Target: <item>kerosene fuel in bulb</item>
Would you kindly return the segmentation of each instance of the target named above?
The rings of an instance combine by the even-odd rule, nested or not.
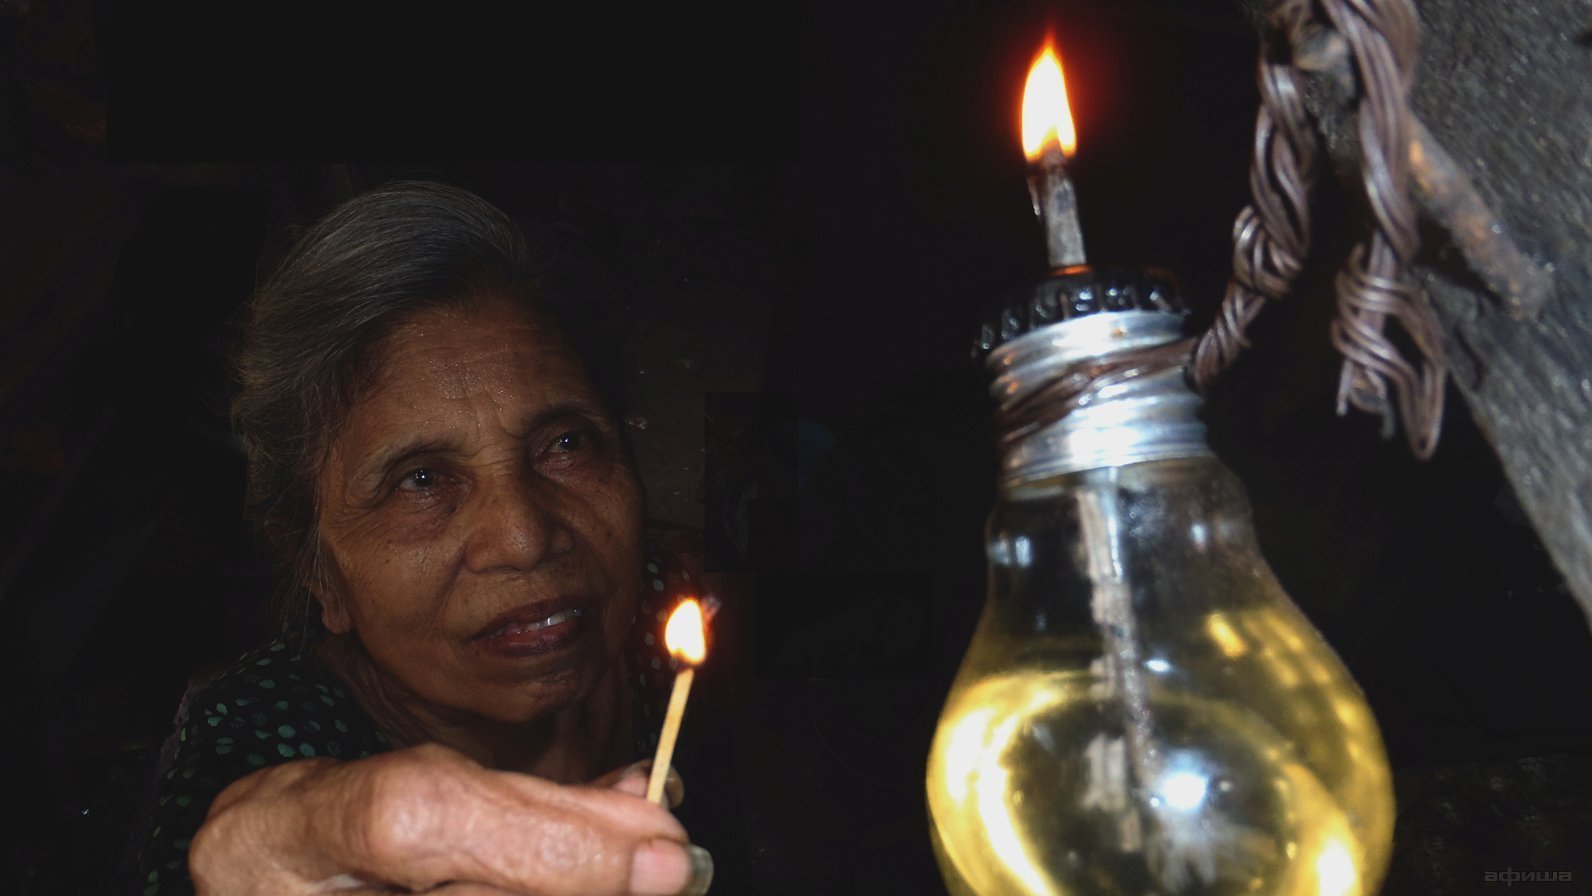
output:
[[[1389,858],[1393,818],[1390,776],[1380,735],[1360,690],[1329,646],[1286,595],[1260,554],[1243,488],[1207,447],[1197,396],[1184,382],[1183,312],[1172,277],[1152,269],[1108,270],[1084,266],[1077,233],[1048,239],[1055,271],[984,333],[1001,451],[998,498],[985,530],[989,575],[985,607],[940,718],[928,762],[927,793],[936,854],[949,887],[958,896],[1060,896],[1064,894],[1260,894],[1275,896],[1372,896]],[[1035,204],[1048,229],[1077,225],[1053,167],[1036,175]],[[1057,247],[1073,245],[1079,257],[1057,257]]]

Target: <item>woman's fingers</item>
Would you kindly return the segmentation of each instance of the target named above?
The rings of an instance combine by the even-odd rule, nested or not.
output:
[[[645,796],[648,787],[652,765],[652,760],[643,760],[610,773],[592,782],[592,786],[607,787],[637,796]],[[665,780],[665,794],[669,808],[676,808],[684,801],[684,787],[683,780],[677,770],[671,766]]]
[[[420,747],[353,762],[314,765],[300,772],[261,777],[218,800],[209,822],[210,835],[195,840],[194,877],[214,879],[216,893],[232,868],[269,866],[306,886],[344,873],[359,881],[423,891],[447,885],[461,892],[505,892],[546,896],[610,896],[702,892],[713,871],[706,853],[687,844],[685,831],[666,810],[620,789],[563,786],[529,776],[488,771],[445,747]]]
[[[634,855],[630,885],[632,893],[665,896],[678,893],[684,896],[701,896],[707,892],[713,878],[714,868],[711,857],[706,850],[694,845],[662,840],[654,840],[641,844]]]
[[[615,788],[638,795],[644,795],[645,782],[640,791],[634,790],[634,779],[639,777],[644,783],[650,772],[651,760],[642,760],[609,772],[589,782],[592,787]]]
[[[638,896],[702,896],[707,893],[713,877],[713,866],[711,858],[706,851],[693,845],[661,840],[643,843],[634,856],[630,886],[626,892]],[[464,881],[451,881],[424,891],[429,894],[445,894],[449,896],[515,896],[526,891]],[[371,896],[392,890],[361,889],[348,892],[353,896]]]
[[[611,789],[562,786],[531,776],[487,771],[448,750],[429,748],[411,752],[410,762],[399,765],[374,799],[370,812],[379,841],[360,845],[362,850],[393,871],[390,881],[417,889],[452,880],[467,880],[540,896],[676,892],[691,880],[691,861],[683,847],[685,832],[670,814],[642,799]],[[664,847],[645,846],[650,841],[662,841]]]
[[[668,841],[649,841],[638,848],[633,864],[629,892],[638,896],[674,896],[702,896],[707,893],[713,877],[713,863],[707,852],[696,846]],[[451,882],[425,892],[450,896],[513,896],[518,892],[487,885],[465,882]]]

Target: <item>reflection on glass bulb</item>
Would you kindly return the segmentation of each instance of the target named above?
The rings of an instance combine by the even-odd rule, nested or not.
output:
[[[1211,614],[1205,621],[1206,630],[1224,654],[1230,658],[1237,658],[1242,656],[1249,650],[1243,638],[1236,632],[1223,613],[1216,612]]]
[[[1319,892],[1325,896],[1343,896],[1356,892],[1356,875],[1353,858],[1349,850],[1341,840],[1334,839],[1329,841],[1323,848],[1316,864],[1316,869],[1319,880]]]
[[[1031,888],[1044,887],[1044,878],[1041,862],[1029,852],[1027,839],[1020,834],[1016,821],[1008,806],[1010,783],[1008,770],[998,762],[980,766],[976,784],[978,813],[985,826],[990,842],[1007,869],[1023,884]],[[1009,746],[1021,720],[1021,716],[1013,716],[996,726],[991,733],[986,756],[999,754]],[[1031,712],[1042,709],[1043,697],[1037,697],[1028,708]]]
[[[1179,772],[1168,775],[1164,780],[1161,790],[1161,796],[1170,808],[1186,810],[1193,809],[1199,805],[1204,798],[1208,782],[1206,778],[1189,772]]]
[[[1296,896],[1370,896],[1387,863],[1392,820],[1390,779],[1375,722],[1341,663],[1281,591],[1255,549],[1241,490],[1213,458],[1189,458],[1088,471],[1006,491],[990,519],[989,544],[1026,545],[1033,564],[992,565],[989,600],[941,718],[928,766],[928,797],[936,851],[949,886],[959,896],[1053,896],[1102,893],[1260,893]],[[1215,537],[1197,544],[1195,521]]]

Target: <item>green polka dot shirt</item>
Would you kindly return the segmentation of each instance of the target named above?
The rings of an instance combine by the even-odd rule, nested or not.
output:
[[[139,859],[137,889],[145,896],[173,896],[193,893],[186,853],[214,798],[233,781],[266,766],[312,757],[354,760],[389,751],[393,746],[339,680],[314,654],[296,652],[278,640],[243,657],[186,701],[161,762]],[[655,749],[664,706],[678,665],[661,643],[664,623],[676,604],[689,596],[701,596],[691,573],[675,558],[655,548],[648,551],[641,597],[627,650],[634,697],[637,759],[647,756]]]

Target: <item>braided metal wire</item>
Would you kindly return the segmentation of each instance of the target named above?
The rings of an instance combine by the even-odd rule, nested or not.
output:
[[[1429,303],[1408,269],[1419,247],[1416,209],[1410,198],[1409,143],[1412,125],[1407,99],[1418,49],[1419,22],[1410,0],[1325,0],[1322,5],[1328,18],[1349,46],[1362,89],[1357,114],[1364,193],[1377,224],[1368,238],[1354,249],[1337,278],[1338,314],[1331,327],[1332,343],[1345,358],[1339,389],[1339,413],[1349,406],[1381,414],[1391,431],[1395,405],[1413,453],[1424,459],[1435,450],[1440,430],[1446,369],[1440,326]],[[1408,342],[1411,362],[1386,333],[1389,317],[1398,324]]]
[[[1267,13],[1261,35],[1261,53],[1257,77],[1262,102],[1256,120],[1250,179],[1252,202],[1239,213],[1234,225],[1233,272],[1217,319],[1195,347],[1193,377],[1203,390],[1249,345],[1243,334],[1267,301],[1286,297],[1310,246],[1309,192],[1314,182],[1318,163],[1318,139],[1302,99],[1302,74],[1291,64],[1292,48],[1313,20],[1311,0],[1278,0]]]
[[[1252,202],[1235,221],[1234,274],[1217,320],[1196,345],[1193,362],[1195,381],[1205,389],[1246,345],[1243,332],[1265,301],[1286,296],[1309,248],[1308,197],[1319,140],[1302,99],[1302,73],[1290,62],[1277,59],[1281,39],[1292,54],[1312,27],[1330,27],[1347,43],[1359,84],[1357,121],[1363,191],[1375,223],[1370,235],[1352,250],[1335,281],[1339,309],[1331,328],[1331,341],[1345,359],[1337,400],[1340,414],[1350,407],[1382,414],[1387,433],[1401,421],[1414,455],[1425,459],[1435,450],[1440,430],[1446,368],[1440,328],[1430,305],[1408,270],[1419,245],[1416,209],[1410,198],[1409,143],[1414,124],[1407,101],[1418,50],[1419,23],[1410,0],[1276,0],[1270,7],[1263,32],[1260,82],[1262,99],[1251,171]],[[1389,319],[1398,325],[1397,338],[1387,333]]]

